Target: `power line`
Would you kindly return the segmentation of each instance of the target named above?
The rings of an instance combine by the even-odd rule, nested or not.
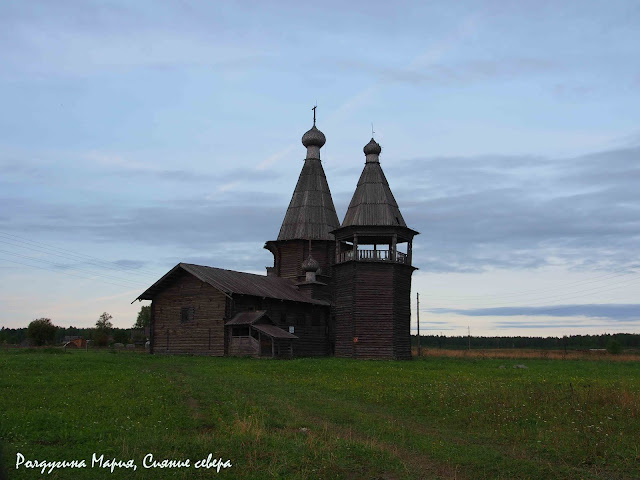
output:
[[[83,266],[81,267],[77,266],[72,268],[94,272],[88,267],[94,266],[101,269],[105,269],[105,267],[93,262],[88,262],[80,258],[75,258],[72,256],[48,252],[40,249],[23,246],[18,246],[21,248],[43,254],[61,258],[67,261],[78,262]],[[127,271],[129,270],[119,270],[107,268],[108,271],[116,271],[116,273],[125,273],[129,274],[132,273],[136,276],[140,276],[144,278],[149,278],[151,275],[132,272]],[[38,261],[45,261],[44,258],[34,257],[28,257],[21,253],[3,250],[0,250],[5,253],[20,256]],[[4,241],[0,238],[0,242],[9,245],[16,245],[9,242]],[[51,262],[50,260],[46,260],[47,261]]]
[[[38,266],[3,258],[2,260],[18,264],[40,269],[62,274],[79,278],[90,280],[97,280],[92,278],[73,274],[67,272],[63,272],[58,270],[51,269],[44,267]],[[126,288],[132,288],[131,285],[124,285],[106,281],[104,280],[98,280],[98,281],[109,284]]]
[[[85,272],[89,274],[106,278],[114,280],[121,282],[126,282],[131,284],[131,286],[138,286],[139,284],[134,281],[121,278],[110,275],[107,275],[95,272],[91,270],[80,267],[71,267],[71,270],[77,270]],[[0,249],[0,253],[8,254],[20,257],[29,260],[37,262],[41,262],[46,263],[55,267],[60,267],[60,264],[46,259],[42,259],[34,257],[13,252],[9,252],[5,250]],[[54,271],[60,271],[58,268]]]
[[[29,239],[5,232],[0,232],[0,235],[4,236],[6,240],[20,241],[26,244],[49,250],[57,251],[76,258],[88,259],[95,265],[104,268],[108,268],[116,270],[122,270],[130,273],[141,274],[138,272],[145,272],[149,275],[157,276],[159,272],[146,268],[131,269],[114,262],[109,262],[93,256],[75,252],[34,240]],[[22,245],[13,244],[21,248],[29,248]],[[59,254],[48,252],[42,252],[57,256]]]

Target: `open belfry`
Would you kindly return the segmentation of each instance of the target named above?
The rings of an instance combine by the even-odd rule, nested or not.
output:
[[[365,165],[342,223],[339,222],[320,156],[320,150],[326,142],[325,136],[315,125],[315,107],[313,127],[303,135],[302,142],[307,151],[302,169],[276,240],[267,241],[264,247],[274,255],[273,266],[267,267],[267,276],[190,264],[180,263],[139,296],[137,300],[151,300],[151,352],[165,354],[236,355],[278,357],[335,355],[341,357],[392,359],[411,359],[410,337],[412,257],[412,241],[417,232],[406,225],[380,164],[381,146],[372,138],[364,148]]]

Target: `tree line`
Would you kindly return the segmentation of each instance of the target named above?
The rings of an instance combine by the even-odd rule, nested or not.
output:
[[[50,318],[41,318],[33,320],[26,328],[0,328],[0,344],[19,345],[28,340],[30,344],[37,346],[48,345],[58,345],[63,343],[65,337],[80,337],[93,342],[97,346],[105,346],[111,343],[124,343],[143,342],[147,339],[144,335],[144,328],[148,326],[150,321],[150,306],[142,306],[134,325],[130,329],[114,327],[111,321],[113,318],[107,311],[100,315],[94,327],[57,327]]]
[[[606,349],[613,340],[623,348],[640,348],[640,334],[622,333],[610,334],[604,333],[596,335],[574,335],[558,337],[551,336],[547,337],[507,336],[494,336],[490,337],[478,336],[454,336],[432,335],[421,335],[420,340],[421,347],[428,348],[460,349],[489,349],[512,348],[559,349],[573,350],[594,349]],[[412,335],[412,345],[417,347],[418,343],[416,335]]]

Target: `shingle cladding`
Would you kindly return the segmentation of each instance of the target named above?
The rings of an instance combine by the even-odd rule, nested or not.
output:
[[[361,175],[341,227],[352,226],[407,226],[405,222],[382,169],[378,162],[367,162]]]
[[[302,169],[278,236],[277,240],[293,240],[297,239],[312,240],[333,240],[334,236],[330,232],[340,226],[324,171],[320,159],[307,158]]]
[[[188,272],[202,281],[227,294],[238,294],[247,295],[321,305],[330,305],[327,302],[310,298],[300,291],[293,283],[286,279],[272,276],[265,276],[199,265],[180,263],[137,298],[141,300],[151,300],[172,278],[175,273],[181,269]]]
[[[257,325],[253,325],[253,328],[274,338],[289,339],[298,339],[299,337],[290,333],[285,331],[277,326],[273,325],[265,324],[261,324]]]
[[[226,325],[251,325],[253,324],[265,316],[267,312],[264,310],[259,310],[257,311],[244,311],[237,314],[230,320],[226,322]]]

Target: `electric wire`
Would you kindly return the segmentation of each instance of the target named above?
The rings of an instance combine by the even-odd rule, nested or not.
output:
[[[59,254],[69,255],[74,258],[90,259],[94,265],[128,272],[137,274],[146,273],[149,275],[157,276],[158,272],[147,268],[142,267],[134,269],[128,268],[114,262],[109,262],[93,256],[75,252],[48,244],[4,232],[0,232],[0,236],[4,236],[5,240],[19,241],[32,246],[59,252]],[[28,248],[22,245],[16,245],[22,248]],[[43,252],[46,253],[55,254],[50,252]]]
[[[10,262],[31,267],[49,271],[56,273],[63,274],[65,275],[88,280],[93,280],[109,284],[126,288],[132,288],[131,285],[124,285],[111,282],[104,280],[95,279],[88,277],[73,274],[66,272],[61,271],[39,266],[13,260],[3,258],[1,260]]]
[[[85,272],[91,275],[98,276],[120,282],[124,282],[129,283],[133,286],[138,286],[138,283],[134,281],[95,272],[91,270],[86,269],[79,267],[69,267],[73,271],[78,270],[81,272]],[[0,253],[8,254],[20,257],[29,260],[37,262],[42,262],[50,265],[54,267],[59,267],[55,271],[61,271],[60,267],[63,266],[58,263],[45,259],[38,258],[13,252],[10,252],[0,249]]]

